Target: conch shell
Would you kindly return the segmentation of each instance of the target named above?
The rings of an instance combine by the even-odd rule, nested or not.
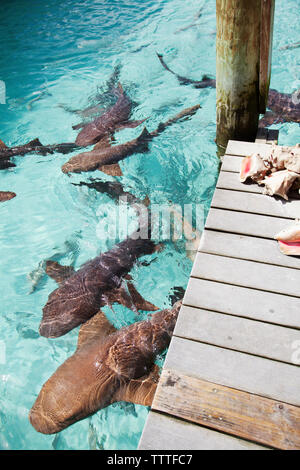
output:
[[[278,240],[279,248],[282,253],[286,255],[296,256],[300,256],[300,220],[296,220],[294,224],[278,233],[274,238]]]
[[[288,196],[287,194],[289,190],[295,181],[296,179],[300,178],[300,174],[287,170],[282,170],[271,174],[264,179],[259,184],[265,184],[264,193],[270,195],[277,195],[281,197],[286,200],[288,200]]]
[[[285,169],[296,172],[296,173],[300,173],[300,145],[298,144],[294,147],[274,147],[272,153],[270,157],[268,157],[268,161],[275,170],[281,170]]]
[[[254,181],[259,181],[263,179],[269,170],[268,166],[259,154],[254,154],[251,156],[245,157],[242,162],[240,174],[240,181],[245,182],[249,177]]]
[[[265,184],[265,189],[264,193],[270,195],[278,195],[288,200],[287,192],[295,181],[300,178],[300,143],[293,147],[272,146],[267,150],[263,156],[257,153],[243,159],[240,172],[240,181],[244,182],[249,178],[259,184]]]

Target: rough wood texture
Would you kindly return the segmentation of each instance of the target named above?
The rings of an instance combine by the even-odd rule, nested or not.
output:
[[[227,284],[231,284],[239,286],[298,297],[300,297],[300,270],[282,267],[244,260],[198,252],[194,263],[191,275],[198,278],[221,282]]]
[[[216,60],[217,123],[217,144],[225,149],[229,139],[234,139],[254,141],[257,132],[259,113],[259,73],[260,51],[260,30],[261,0],[223,0],[216,0],[217,31],[216,48],[217,53]]]
[[[300,449],[300,408],[244,392],[205,381],[191,376],[180,374],[176,371],[164,369],[153,403],[153,409],[174,415],[181,418],[250,440],[279,449],[290,450]]]
[[[228,143],[226,150],[226,154],[228,155],[241,156],[241,157],[248,156],[254,153],[261,153],[262,155],[267,152],[271,150],[269,144],[256,143],[252,142],[247,142],[235,140],[230,140]]]
[[[291,219],[299,218],[300,212],[300,200],[292,200],[286,201],[281,198],[277,198],[259,194],[254,194],[220,189],[216,189],[213,198],[211,206],[215,208],[228,209],[235,211],[247,212],[256,214],[269,215],[276,217],[281,217]]]
[[[150,411],[143,432],[139,445],[139,450],[208,450],[267,450],[269,449],[253,443],[225,434],[195,424],[158,413],[154,411]]]
[[[164,368],[175,370],[178,374],[189,375],[211,382],[262,396],[294,405],[299,406],[300,402],[299,390],[300,388],[300,370],[299,366],[287,364],[223,348],[188,340],[173,336],[165,362]],[[187,395],[186,400],[190,399]]]
[[[250,180],[243,183],[240,182],[239,176],[237,173],[226,171],[221,171],[218,180],[217,184],[217,188],[222,189],[232,190],[244,192],[250,192],[256,194],[264,194],[264,185],[260,185]],[[290,189],[288,193],[289,201],[300,200],[300,195],[298,190],[294,190]],[[232,159],[236,159],[238,157],[231,157]],[[277,197],[276,200],[280,200]]]
[[[275,234],[287,227],[291,222],[286,219],[278,217],[273,217],[248,213],[211,208],[208,215],[206,223],[207,228],[231,233],[242,234],[273,239]]]
[[[300,302],[299,298],[257,290],[195,278],[190,278],[184,298],[184,304],[210,310],[271,323],[300,329]]]
[[[275,4],[275,0],[261,0],[261,20],[260,43],[260,77],[259,81],[260,95],[259,106],[261,115],[265,113],[268,99],[269,88],[271,76],[272,51],[274,18]]]
[[[284,362],[294,364],[293,350],[292,345],[299,341],[300,345],[300,331],[295,329],[278,326],[230,315],[223,314],[187,306],[183,306],[179,315],[174,333],[177,336],[218,346]]]
[[[294,268],[295,269],[300,269],[300,261],[298,257],[286,256],[279,251],[277,240],[270,240],[222,232],[217,232],[209,230],[205,230],[201,237],[199,248],[202,252],[230,257],[252,261],[257,261],[268,264]]]
[[[232,190],[244,192],[249,192],[259,194],[263,194],[264,187],[254,182],[250,182],[242,183],[240,182],[238,173],[236,173],[225,171],[221,171],[217,183],[217,188],[222,189]],[[234,159],[237,157],[230,157]]]
[[[240,171],[242,160],[245,158],[243,157],[228,155],[227,154],[223,156],[222,172],[226,172],[224,171],[239,173]],[[236,174],[237,178],[239,177]]]

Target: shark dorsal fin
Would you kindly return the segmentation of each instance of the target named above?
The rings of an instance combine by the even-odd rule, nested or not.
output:
[[[89,320],[81,326],[78,337],[77,350],[86,345],[96,340],[100,342],[105,340],[108,336],[116,331],[115,327],[111,324],[102,311],[100,311]]]
[[[23,146],[23,147],[27,148],[26,147],[30,148],[35,147],[43,147],[43,146],[39,139],[37,138],[36,138],[32,140]]]
[[[0,148],[8,148],[2,140],[0,138]]]
[[[159,367],[154,364],[149,374],[146,375],[137,379],[133,379],[126,383],[121,387],[118,390],[113,397],[112,402],[123,401],[129,402],[146,406],[151,406],[157,386],[159,378]]]
[[[58,263],[58,262],[50,260],[49,259],[46,263],[45,271],[47,275],[53,279],[59,284],[63,282],[67,279],[74,274],[74,268],[71,266],[63,266]]]

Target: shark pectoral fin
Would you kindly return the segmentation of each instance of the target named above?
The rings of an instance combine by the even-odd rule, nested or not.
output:
[[[72,126],[73,131],[74,130],[77,130],[83,128],[86,124],[82,122],[80,123],[79,123],[76,125]]]
[[[116,331],[116,329],[109,321],[104,314],[101,310],[81,326],[78,337],[77,348],[78,349],[87,344],[95,340],[99,341],[103,340],[104,341],[108,336]]]
[[[131,300],[137,310],[148,311],[154,311],[158,310],[158,307],[144,299],[141,295],[136,289],[132,282],[127,282],[127,285]]]
[[[123,173],[118,163],[114,163],[116,164],[105,165],[99,166],[98,170],[102,171],[103,172],[108,175],[113,176],[123,176]]]
[[[144,122],[148,119],[148,117],[141,120],[130,120],[119,124],[116,128],[117,130],[121,130],[125,128],[135,128],[142,124]]]
[[[46,263],[45,271],[47,275],[53,279],[59,284],[63,282],[68,278],[73,275],[75,269],[71,266],[63,266],[58,263],[58,262],[50,260],[49,259]]]
[[[127,291],[125,287],[122,285],[122,286],[111,290],[105,293],[105,296],[103,296],[103,300],[107,306],[108,304],[111,308],[114,303],[118,303],[130,309],[134,308],[134,304],[132,299],[130,295]]]
[[[115,303],[118,303],[132,310],[153,311],[158,310],[158,307],[147,301],[141,296],[135,288],[131,281],[127,281],[127,290],[124,284],[117,288],[113,289],[106,293],[103,301],[107,304],[111,306]]]
[[[129,121],[126,123],[126,127],[134,128],[139,126],[140,125],[148,119],[148,118],[148,117],[141,120],[135,120]]]
[[[111,146],[111,138],[110,134],[109,134],[105,136],[96,143],[93,149],[94,150],[96,150],[109,147]]]
[[[159,367],[154,364],[149,374],[142,377],[138,379],[133,379],[128,383],[123,385],[115,394],[111,402],[123,401],[130,402],[135,404],[147,406],[151,406],[153,401],[154,396],[159,378]]]

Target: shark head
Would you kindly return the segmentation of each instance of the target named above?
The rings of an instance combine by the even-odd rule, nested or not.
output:
[[[153,364],[155,357],[153,339],[158,330],[165,328],[165,323],[157,322],[153,327],[150,321],[139,322],[116,331],[101,311],[82,326],[79,333],[78,344],[76,352],[62,364],[43,386],[29,414],[29,419],[33,427],[39,432],[46,434],[56,433],[76,422],[117,401],[126,401],[149,406],[152,402],[158,379],[158,367]],[[166,322],[169,318],[165,313]],[[157,352],[161,351],[158,344]],[[161,347],[166,347],[164,342]]]

